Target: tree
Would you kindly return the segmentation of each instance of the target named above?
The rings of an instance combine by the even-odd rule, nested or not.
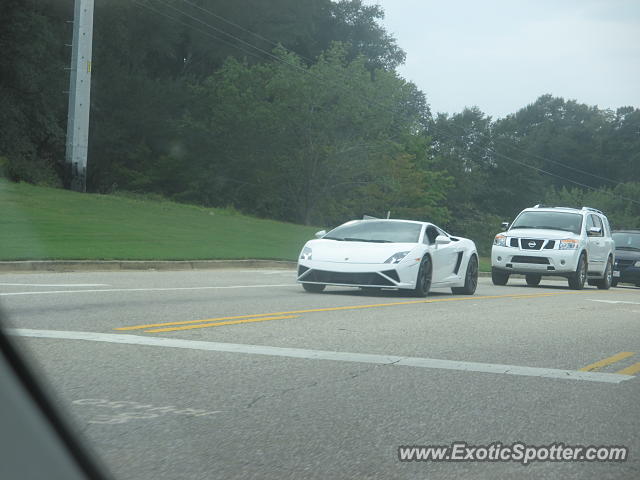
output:
[[[197,88],[197,97],[207,99],[184,117],[183,130],[192,132],[196,152],[216,152],[192,161],[197,172],[207,171],[207,181],[218,188],[218,204],[231,203],[238,208],[262,215],[305,223],[338,221],[362,213],[362,194],[376,192],[389,206],[398,187],[389,188],[390,178],[408,187],[407,171],[416,172],[414,180],[423,185],[429,174],[417,170],[411,153],[404,150],[405,141],[424,123],[428,112],[424,98],[416,94],[415,86],[406,83],[393,72],[379,71],[372,77],[362,56],[349,62],[348,49],[336,44],[312,66],[306,66],[298,57],[283,50],[276,51],[283,62],[253,66],[230,59],[221,70]],[[439,186],[433,186],[420,196],[416,208],[432,205],[439,194]]]
[[[66,120],[66,112],[68,72],[63,69],[68,63],[67,52],[59,39],[64,35],[66,10],[55,1],[5,0],[0,5],[0,107],[0,155],[8,158],[7,175],[12,179],[59,186],[63,168]]]

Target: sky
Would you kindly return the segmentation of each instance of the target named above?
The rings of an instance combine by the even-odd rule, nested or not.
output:
[[[517,111],[546,93],[604,108],[615,108],[629,105],[640,108],[640,0],[363,0],[367,4],[379,4],[385,11],[383,25],[406,53],[406,63],[397,70],[401,76],[415,83],[425,94],[433,112],[457,113],[466,107],[476,106],[495,119]]]

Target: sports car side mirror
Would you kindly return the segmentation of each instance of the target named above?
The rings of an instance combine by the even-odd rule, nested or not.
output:
[[[327,233],[326,230],[321,230],[317,232],[316,231],[315,236],[317,238],[322,238]]]
[[[509,222],[503,222],[501,223],[501,227],[503,230],[507,230],[509,226]]]
[[[445,245],[451,243],[451,241],[449,237],[442,235],[438,235],[435,240],[435,244],[438,245]]]

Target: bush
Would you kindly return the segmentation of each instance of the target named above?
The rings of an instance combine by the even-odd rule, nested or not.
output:
[[[489,256],[494,236],[501,230],[500,225],[502,221],[509,221],[494,214],[474,212],[472,210],[473,215],[455,219],[448,223],[447,228],[449,233],[453,235],[457,235],[468,238],[474,241],[480,256]]]
[[[63,187],[63,183],[59,174],[46,160],[33,157],[10,157],[6,162],[4,169],[0,161],[0,171],[5,170],[4,176],[10,180],[16,182],[22,181],[36,185],[59,188]]]

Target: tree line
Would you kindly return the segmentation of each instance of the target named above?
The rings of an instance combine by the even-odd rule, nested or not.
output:
[[[546,95],[506,117],[494,120],[475,107],[451,115],[431,113],[425,94],[395,71],[405,58],[402,49],[380,24],[384,11],[356,0],[238,0],[96,0],[88,177],[88,191],[104,193],[127,191],[158,194],[183,202],[235,208],[249,214],[299,223],[329,226],[365,214],[433,220],[453,232],[486,243],[502,220],[510,220],[520,209],[539,202],[602,208],[616,226],[640,227],[640,109],[624,106],[614,111]],[[0,168],[12,180],[62,187],[69,65],[73,0],[1,0],[0,7]]]

